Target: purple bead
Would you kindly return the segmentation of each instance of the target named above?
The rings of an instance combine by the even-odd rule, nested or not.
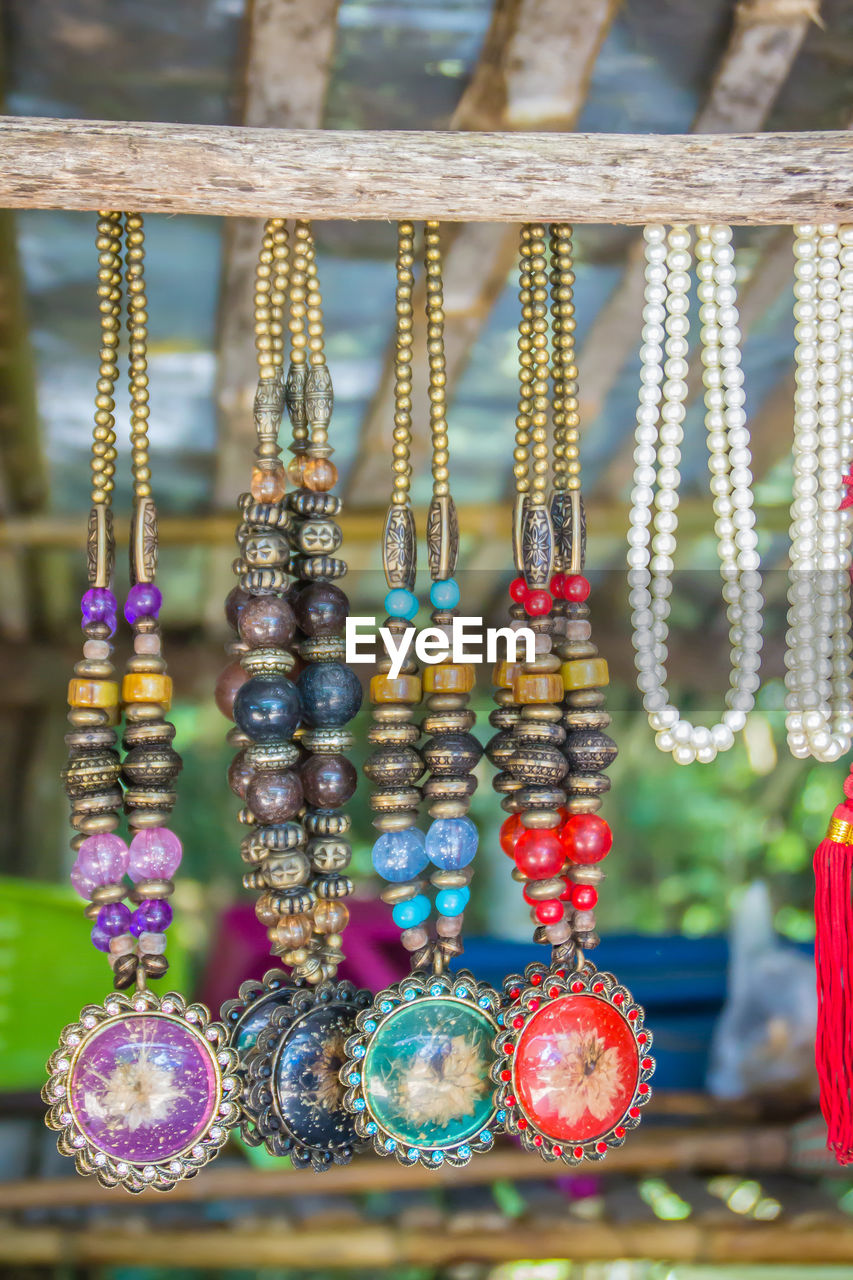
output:
[[[125,841],[113,833],[101,833],[87,837],[80,846],[70,877],[73,887],[81,897],[90,899],[95,888],[120,882],[128,869],[129,855]]]
[[[182,856],[182,847],[178,838],[168,828],[157,827],[139,831],[132,839],[129,852],[129,875],[134,882],[151,879],[171,879],[180,864]]]
[[[173,917],[172,909],[168,901],[161,899],[147,899],[140,903],[133,915],[130,926],[130,931],[137,937],[144,932],[164,932],[171,922]]]
[[[86,591],[81,600],[82,624],[84,628],[88,622],[110,622],[114,625],[117,612],[117,601],[112,592],[105,588],[95,587]]]
[[[110,937],[116,937],[129,931],[131,919],[131,913],[128,907],[122,902],[105,904],[100,910],[97,917],[96,926],[103,933]]]
[[[157,617],[162,604],[162,593],[154,583],[140,582],[130,588],[124,610],[124,616],[128,623],[133,625],[142,618]]]
[[[96,923],[91,932],[91,940],[94,946],[99,950],[103,952],[109,952],[110,946],[110,935],[100,928]]]

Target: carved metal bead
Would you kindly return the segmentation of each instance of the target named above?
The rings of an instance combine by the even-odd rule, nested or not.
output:
[[[299,747],[292,742],[283,741],[266,743],[252,743],[244,748],[244,757],[245,763],[255,770],[280,772],[292,768],[302,757],[302,753]]]
[[[313,871],[327,875],[342,871],[349,865],[352,855],[351,846],[347,840],[330,837],[310,841],[307,851]]]
[[[110,726],[83,728],[70,731],[63,737],[70,754],[88,752],[96,752],[102,749],[110,750],[114,748],[117,736],[114,728]]]
[[[476,717],[474,712],[466,708],[461,708],[457,710],[446,710],[433,713],[429,710],[421,724],[421,730],[424,735],[449,734],[467,734],[476,722]],[[433,702],[431,697],[428,706]]]
[[[308,889],[291,888],[281,892],[272,890],[267,896],[267,900],[270,907],[277,915],[282,916],[304,913],[311,910],[314,902],[314,894]]]
[[[334,402],[333,386],[328,366],[323,365],[312,365],[307,369],[304,390],[305,413],[309,423],[322,425],[329,424]]]
[[[293,850],[288,852],[271,852],[263,863],[261,867],[265,884],[274,889],[289,889],[306,883],[309,875],[309,861],[306,854]]]
[[[348,814],[341,812],[310,812],[305,815],[303,822],[305,830],[312,835],[327,836],[342,835],[351,829],[352,819]]]
[[[441,495],[433,497],[428,511],[426,535],[430,575],[434,581],[441,580],[452,577],[456,567],[459,540],[458,519],[454,502],[450,495]]]
[[[516,739],[516,748],[508,763],[509,770],[527,786],[553,786],[560,783],[567,771],[567,762],[559,748],[544,745],[538,742],[520,742]]]
[[[177,799],[176,791],[165,788],[148,787],[144,789],[140,788],[128,788],[124,794],[124,802],[125,810],[129,815],[131,810],[137,810],[141,814],[161,813],[168,814],[173,809]],[[154,825],[149,823],[144,825]]]
[[[324,878],[318,878],[311,884],[318,899],[332,900],[346,897],[351,895],[354,887],[353,882],[349,877],[341,875],[331,875]]]
[[[423,786],[424,795],[431,801],[457,801],[466,799],[472,795],[477,788],[478,781],[476,777],[470,774],[460,776],[433,776]]]
[[[508,730],[503,730],[492,737],[486,745],[485,752],[490,762],[497,768],[501,769],[506,768],[515,751],[515,742],[512,732]]]
[[[134,952],[117,957],[113,966],[113,984],[116,989],[121,990],[127,989],[135,983],[138,960]]]
[[[568,794],[578,796],[595,796],[600,795],[610,790],[612,784],[610,779],[606,774],[598,773],[570,773],[564,780],[564,787]]]
[[[332,635],[321,635],[306,638],[300,641],[298,648],[299,655],[306,662],[323,662],[344,661],[346,653],[346,644],[344,636]]]
[[[470,773],[476,766],[482,756],[483,750],[478,740],[468,733],[442,735],[429,739],[420,751],[427,766],[435,777],[454,777]]]
[[[322,520],[316,519],[306,521],[300,524],[296,536],[296,542],[299,550],[308,555],[313,555],[320,553],[332,555],[342,543],[342,532],[338,525],[332,520]]]
[[[249,492],[240,496],[238,503],[243,517],[242,524],[249,530],[263,530],[287,532],[293,524],[293,515],[285,501],[267,503],[256,501]]]
[[[417,549],[417,543],[414,516],[409,505],[391,504],[386,515],[382,539],[382,551],[383,567],[388,584],[391,588],[412,590],[415,584]]]
[[[278,594],[286,590],[290,582],[290,576],[289,571],[283,568],[251,568],[242,559],[234,562],[233,568],[238,577],[240,587],[253,595]]]
[[[616,743],[606,734],[598,730],[572,732],[567,735],[564,751],[571,773],[592,773],[605,771],[616,758],[618,750]]]
[[[241,843],[241,856],[245,862],[254,863],[261,861],[271,852],[283,852],[298,848],[305,844],[305,832],[297,822],[288,822],[274,826],[256,827],[251,833],[244,837]]]
[[[386,787],[395,787],[417,782],[424,772],[424,762],[421,753],[408,746],[389,746],[380,747],[373,751],[363,765],[364,774],[376,785]]]
[[[285,392],[285,403],[292,425],[298,428],[307,426],[307,416],[305,402],[305,386],[308,372],[306,364],[290,362],[284,388]]]
[[[287,563],[290,553],[289,543],[285,536],[277,532],[257,532],[249,535],[241,544],[242,558],[249,568],[277,567]]]
[[[354,734],[343,726],[332,728],[306,728],[300,738],[301,744],[308,750],[315,754],[338,754],[348,751],[354,743]]]
[[[377,813],[390,813],[405,810],[416,810],[421,802],[423,793],[419,787],[410,787],[391,790],[377,790],[372,792],[369,797],[370,808]]]
[[[565,791],[559,788],[539,786],[522,786],[516,793],[514,798],[520,810],[533,809],[558,809],[564,806],[566,796]]]
[[[511,730],[520,719],[521,715],[521,708],[514,705],[505,705],[494,708],[488,717],[489,723],[492,727],[501,730]]]
[[[421,735],[421,731],[417,724],[410,722],[391,722],[382,720],[370,726],[367,736],[369,742],[378,745],[385,745],[410,746],[417,742]],[[374,709],[374,715],[381,710],[388,710],[387,706]],[[410,709],[407,707],[403,709],[408,713]]]
[[[296,568],[299,576],[306,579],[315,580],[338,579],[344,577],[349,569],[344,560],[330,556],[321,554],[321,555],[296,557]]]
[[[73,799],[72,812],[70,820],[72,826],[76,829],[85,829],[85,822],[90,817],[94,818],[103,815],[112,814],[121,807],[123,796],[119,787],[102,790],[96,793],[78,796]]]
[[[143,787],[168,786],[181,771],[182,763],[180,755],[172,748],[166,744],[141,744],[132,748],[125,756],[122,766],[122,777],[125,782]]]
[[[92,793],[97,794],[105,789],[111,789],[118,780],[121,768],[119,756],[116,750],[99,750],[80,754],[69,759],[61,774],[67,796],[72,799]]]
[[[263,647],[249,650],[241,657],[241,666],[250,676],[277,675],[285,675],[293,669],[295,661],[294,656],[286,649],[275,647]]]
[[[567,706],[563,715],[563,721],[568,731],[573,732],[603,730],[607,728],[611,722],[611,717],[605,710],[594,708],[576,708]]]
[[[553,570],[554,550],[554,537],[550,514],[546,506],[527,502],[524,507],[521,519],[521,542],[522,572],[528,587],[532,589],[540,589],[548,587]]]
[[[338,515],[342,506],[342,501],[339,496],[326,492],[312,492],[304,490],[296,490],[290,494],[288,499],[290,506],[294,512],[303,517],[334,517]]]
[[[519,791],[521,784],[507,769],[494,775],[492,782],[493,788],[498,793],[507,795]]]
[[[555,748],[559,750],[565,741],[566,731],[558,721],[539,719],[529,719],[524,717],[519,720],[513,731],[514,740],[519,743],[530,744],[534,743]]]

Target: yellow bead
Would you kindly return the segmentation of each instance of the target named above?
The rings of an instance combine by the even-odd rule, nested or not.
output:
[[[172,689],[172,680],[167,674],[159,673],[132,672],[125,675],[122,682],[122,702],[126,705],[132,703],[141,703],[158,704],[166,711],[171,707]]]
[[[369,692],[370,699],[374,704],[391,703],[414,704],[420,702],[422,695],[422,687],[420,678],[412,675],[401,675],[393,678],[384,674],[378,674],[371,677]]]
[[[511,689],[517,674],[521,671],[523,663],[517,662],[507,662],[505,660],[497,663],[493,669],[492,678],[493,685],[497,688]]]
[[[534,704],[559,704],[563,697],[563,681],[558,673],[525,672],[522,668],[517,674],[513,682],[513,695],[514,701],[523,705]]]
[[[118,684],[113,681],[98,680],[81,678],[72,678],[69,683],[68,690],[68,702],[71,707],[78,708],[93,708],[109,710],[118,707]]]
[[[475,685],[475,670],[472,664],[441,663],[433,665],[425,665],[422,673],[424,693],[454,693],[465,694],[471,692]]]
[[[563,663],[561,669],[562,682],[566,691],[570,691],[607,686],[609,682],[609,673],[607,661],[602,658],[575,659]]]

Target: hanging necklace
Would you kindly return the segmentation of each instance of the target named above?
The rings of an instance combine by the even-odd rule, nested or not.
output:
[[[698,227],[696,249],[710,482],[731,649],[730,686],[722,719],[711,728],[691,724],[668,699],[665,669],[680,482],[679,465],[687,391],[690,269],[690,232],[686,226],[646,226],[646,275],[640,399],[637,417],[634,483],[628,553],[630,598],[638,683],[659,750],[670,751],[678,764],[707,763],[731,746],[753,707],[759,681],[762,597],[751,485],[749,431],[746,425],[731,228],[721,225]]]
[[[88,543],[89,588],[82,599],[83,653],[69,686],[69,757],[63,776],[70,803],[76,859],[70,878],[76,891],[87,900],[94,946],[108,954],[117,991],[83,1009],[78,1021],[65,1027],[48,1065],[49,1079],[42,1094],[49,1107],[46,1124],[59,1132],[59,1152],[74,1157],[78,1173],[95,1174],[102,1185],[167,1190],[215,1157],[239,1116],[240,1083],[224,1026],[211,1020],[208,1009],[173,992],[159,997],[147,988],[147,979],[166,973],[165,932],[173,916],[168,901],[182,851],[177,837],[165,826],[175,799],[171,786],[181,761],[171,746],[175,728],[165,719],[172,693],[162,656],[158,617],[162,597],[156,586],[157,520],[151,493],[147,433],[147,318],[143,271],[142,217],[127,213],[124,229],[128,321],[134,502],[131,542],[132,583],[124,611],[134,633],[134,648],[120,692],[126,718],[124,766],[115,751],[120,695],[110,657],[118,607],[111,589],[114,558],[111,504],[115,466],[115,391],[122,304],[122,221],[120,213],[104,213],[97,218],[101,355],[92,450],[92,499]],[[123,802],[132,836],[129,847],[115,832]]]
[[[370,683],[375,723],[370,736],[377,745],[364,770],[379,786],[371,801],[380,835],[372,850],[375,869],[391,883],[382,892],[412,958],[412,974],[377,995],[371,1007],[357,1016],[357,1032],[348,1040],[341,1078],[347,1086],[346,1104],[356,1116],[356,1129],[380,1155],[394,1154],[401,1163],[460,1166],[491,1146],[501,1122],[489,1074],[494,1060],[492,1041],[501,1023],[498,994],[467,971],[447,973],[447,960],[462,953],[461,928],[478,834],[466,811],[476,782],[470,775],[479,758],[480,747],[469,732],[475,719],[466,702],[474,683],[474,667],[445,660],[425,667],[421,681],[414,662],[392,679],[384,662]],[[408,501],[410,466],[411,313],[413,224],[401,223],[398,230],[394,482],[383,542],[383,560],[389,589],[385,605],[397,630],[417,613],[414,523]],[[426,523],[434,626],[448,629],[460,596],[454,573],[459,533],[449,485],[447,424],[445,419],[442,279],[438,224],[426,223],[425,236],[430,412],[433,455],[433,496]],[[432,821],[426,836],[415,827],[424,762],[431,773],[424,787]],[[429,695],[422,731],[430,736],[418,754],[411,708],[420,700],[422,687]],[[421,875],[431,863],[437,915],[435,939],[426,928],[432,909]]]
[[[489,755],[502,769],[495,782],[511,815],[501,828],[501,845],[515,863],[513,878],[522,881],[535,926],[534,939],[552,948],[550,965],[538,961],[505,980],[505,1029],[496,1036],[493,1075],[508,1131],[544,1159],[570,1163],[600,1158],[638,1123],[654,1067],[643,1011],[613,975],[596,970],[583,953],[598,944],[593,913],[601,873],[597,865],[613,843],[609,827],[596,812],[610,783],[602,774],[615,757],[615,745],[603,731],[609,722],[601,690],[608,682],[607,665],[591,642],[586,601],[590,586],[582,574],[585,536],[579,460],[570,227],[558,225],[551,230],[552,333],[554,378],[555,488],[549,511],[544,503],[547,460],[547,260],[544,228],[534,224],[521,229],[521,383],[515,476],[522,505],[549,513],[537,522],[523,509],[520,529],[544,529],[544,536],[517,538],[511,617],[535,631],[537,656],[532,663],[502,663],[496,669],[498,711],[491,717],[499,732],[489,745]],[[532,438],[534,466],[529,494],[528,447]],[[540,583],[553,564],[557,569],[546,592]]]
[[[853,284],[853,230],[830,225],[795,227],[795,295],[796,379],[793,452],[794,475],[790,530],[789,602],[786,665],[786,725],[789,748],[794,756],[830,762],[849,752],[853,738],[850,618],[851,514],[845,494],[853,453]]]
[[[330,581],[346,573],[346,563],[321,549],[340,546],[339,499],[328,492],[337,479],[326,432],[333,401],[322,341],[322,319],[310,227],[297,222],[291,272],[285,220],[272,218],[266,224],[256,280],[255,321],[259,374],[254,416],[258,439],[250,493],[240,497],[238,584],[225,608],[240,637],[232,649],[242,670],[220,690],[220,704],[237,722],[228,739],[241,748],[229,774],[232,786],[246,803],[240,819],[250,828],[240,851],[252,869],[244,877],[245,887],[261,890],[255,912],[268,931],[272,950],[290,971],[271,969],[260,982],[248,981],[222,1011],[247,1078],[242,1129],[245,1140],[319,1171],[350,1160],[356,1145],[352,1118],[342,1109],[339,1075],[344,1040],[352,1032],[354,1012],[368,1003],[370,994],[335,978],[348,911],[341,899],[353,890],[346,872],[351,856],[348,816],[337,811],[353,794],[357,775],[343,753],[352,743],[345,725],[359,709],[360,689],[354,673],[343,665],[342,631],[348,607],[345,594]],[[294,458],[288,470],[301,486],[288,494],[277,436],[286,400],[292,418]],[[290,290],[291,368],[283,382],[283,311]],[[290,677],[296,662],[295,648],[304,666],[295,682]]]

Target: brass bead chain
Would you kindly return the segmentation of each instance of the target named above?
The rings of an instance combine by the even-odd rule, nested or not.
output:
[[[572,229],[568,224],[552,224],[550,234],[553,394],[554,446],[554,466],[553,485],[555,490],[579,490],[581,486],[581,465],[579,451],[578,371],[576,362],[575,337],[576,324],[573,288],[575,280],[573,268]]]
[[[520,252],[519,293],[521,316],[519,324],[519,398],[513,468],[517,494],[529,494],[534,505],[545,505],[549,467],[548,444],[549,389],[548,384],[548,289],[545,230],[541,224],[525,224],[521,229]]]
[[[439,223],[431,220],[425,223],[424,254],[426,281],[427,346],[429,369],[430,424],[432,440],[432,455],[433,497],[449,496],[449,462],[446,414],[446,367],[444,337],[443,289]]]
[[[261,248],[256,269],[254,303],[254,322],[255,344],[259,378],[264,379],[274,377],[283,366],[283,316],[287,297],[289,266],[289,236],[284,218],[271,218],[265,222]]]
[[[128,383],[129,387],[131,457],[134,501],[152,497],[148,431],[149,408],[148,373],[148,317],[144,273],[144,229],[142,215],[128,212],[125,216],[125,286],[127,294],[127,328],[129,339]]]
[[[321,294],[319,288],[313,236],[310,223],[298,220],[295,225],[292,269],[290,275],[290,315],[289,324],[291,348],[290,355],[291,366],[300,372],[307,364],[315,367],[325,365],[324,330]],[[309,445],[323,447],[327,444],[328,434],[325,425],[309,422],[294,425],[291,449],[296,453],[303,453]]]
[[[122,225],[121,212],[101,211],[98,216],[96,232],[96,246],[98,253],[98,291],[101,335],[99,375],[97,380],[91,459],[92,488],[91,499],[94,506],[110,507],[113,493],[116,454],[115,411],[115,388],[118,375],[117,355],[120,338],[122,293],[122,263],[121,259]]]
[[[401,222],[398,226],[398,241],[396,265],[396,304],[395,399],[393,461],[392,467],[394,479],[391,500],[394,505],[406,505],[409,500],[412,472],[410,456],[412,425],[412,369],[413,313],[412,299],[414,282],[413,268],[414,260],[414,228],[412,222]]]

